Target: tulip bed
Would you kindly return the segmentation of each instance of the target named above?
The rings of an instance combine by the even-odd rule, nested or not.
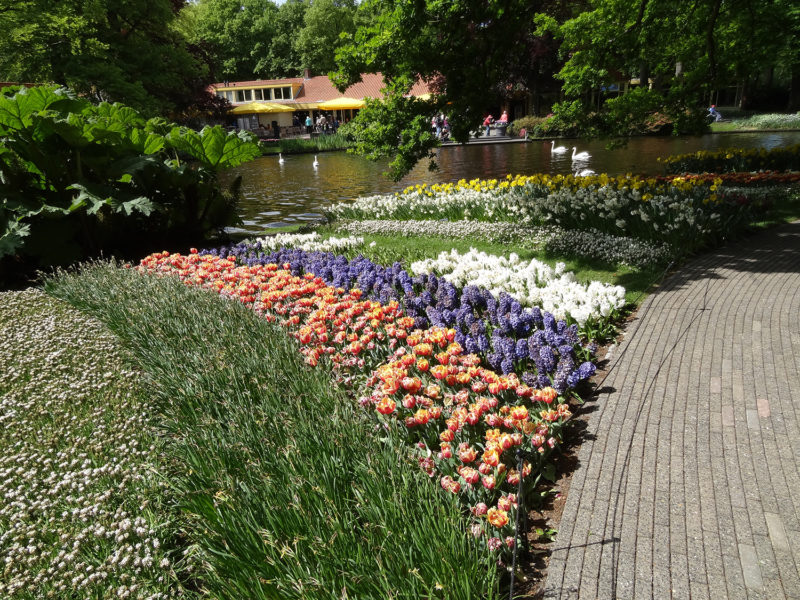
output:
[[[369,300],[367,290],[330,285],[312,273],[294,273],[291,263],[238,265],[233,256],[227,258],[194,252],[189,255],[159,253],[143,259],[138,269],[144,273],[178,276],[187,285],[205,287],[251,307],[256,312],[286,327],[298,343],[308,365],[314,366],[325,360],[334,366],[338,381],[353,389],[367,389],[359,401],[383,426],[398,430],[417,454],[420,466],[449,493],[458,494],[474,518],[472,533],[494,551],[515,546],[513,523],[517,502],[516,491],[522,477],[527,491],[554,472],[549,456],[561,441],[561,428],[571,415],[568,402],[576,397],[575,387],[595,373],[594,364],[578,359],[590,350],[581,346],[575,325],[570,326],[537,308],[526,310],[506,295],[497,302],[489,292],[467,288],[460,295],[453,286],[442,285],[453,308],[460,305],[461,317],[475,332],[492,330],[484,342],[492,340],[493,352],[472,346],[461,329],[430,323],[406,313],[396,299]],[[516,449],[527,451],[521,475],[516,467]]]
[[[557,263],[555,269],[537,260],[522,261],[513,253],[508,257],[490,255],[473,249],[461,256],[455,249],[436,258],[413,262],[408,272],[397,263],[387,269],[361,256],[349,261],[344,256],[322,251],[309,252],[299,248],[287,248],[272,252],[268,250],[283,242],[287,246],[298,241],[296,236],[280,234],[266,240],[271,243],[265,248],[262,240],[241,243],[234,246],[202,251],[217,256],[232,256],[242,265],[288,264],[295,274],[311,272],[330,284],[348,289],[354,286],[385,302],[392,299],[404,302],[408,314],[416,318],[418,327],[425,327],[432,323],[451,327],[459,319],[457,311],[454,318],[443,316],[440,309],[454,308],[449,304],[438,307],[437,296],[442,303],[452,299],[458,288],[483,288],[499,299],[505,293],[525,307],[539,307],[561,319],[578,324],[582,336],[597,337],[597,331],[610,332],[620,310],[626,303],[624,288],[595,281],[585,284],[577,282],[573,274],[566,271],[564,263]],[[462,322],[458,342],[470,345],[470,323]],[[333,237],[323,242],[315,242],[315,247],[339,247],[342,241]]]

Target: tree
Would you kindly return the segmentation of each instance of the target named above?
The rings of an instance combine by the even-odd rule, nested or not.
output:
[[[798,32],[797,9],[787,0],[764,2],[753,0],[698,0],[688,5],[664,0],[594,0],[589,10],[559,24],[551,19],[540,18],[539,25],[562,39],[566,62],[558,76],[563,80],[565,94],[586,100],[592,92],[620,77],[639,75],[643,84],[652,78],[654,95],[665,91],[665,103],[680,106],[706,106],[711,91],[756,80],[763,71],[771,67],[790,69],[794,54],[788,49],[797,47]]]
[[[268,69],[270,76],[274,78],[299,76],[303,70],[303,64],[300,52],[297,47],[298,31],[302,31],[306,12],[309,6],[307,0],[286,0],[278,9],[275,31],[269,51],[268,58]]]
[[[303,66],[310,69],[315,73],[326,73],[336,68],[335,55],[335,50],[342,45],[342,34],[352,34],[355,29],[354,21],[356,10],[355,0],[312,0],[304,16],[304,26],[297,36],[296,46],[299,52]]]
[[[152,113],[174,108],[177,103],[191,95],[191,82],[203,76],[203,66],[188,52],[183,36],[171,28],[182,2],[166,0],[66,0],[54,3],[43,0],[0,0],[0,80],[28,82],[53,82],[70,87],[97,100],[123,101],[139,109]]]
[[[417,160],[431,155],[431,149],[439,143],[433,138],[412,139],[421,122],[439,110],[445,110],[450,118],[452,136],[458,141],[465,142],[472,130],[478,128],[486,111],[519,85],[526,89],[532,78],[545,71],[544,64],[553,65],[555,47],[548,33],[536,36],[534,18],[541,11],[560,12],[561,2],[514,0],[492,3],[475,0],[368,0],[358,8],[374,17],[347,39],[347,43],[337,52],[338,69],[333,78],[340,90],[357,81],[362,72],[382,72],[387,84],[387,112],[403,115],[403,120],[393,119],[394,129],[387,129],[386,124],[373,121],[378,115],[372,110],[361,111],[350,131],[360,140],[361,152],[374,156],[395,155],[391,175],[399,179]],[[427,102],[408,102],[404,97],[417,79],[429,83],[436,92]],[[381,139],[379,146],[369,150],[370,139]]]
[[[197,12],[192,18],[194,25],[194,32],[191,41],[207,49],[212,63],[212,70],[219,80],[248,80],[257,77],[270,77],[270,47],[276,32],[278,8],[271,0],[200,0],[196,5],[185,9]]]

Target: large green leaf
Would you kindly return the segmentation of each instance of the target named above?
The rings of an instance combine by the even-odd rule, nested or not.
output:
[[[137,127],[141,127],[145,125],[145,121],[135,109],[116,103],[112,104],[104,102],[94,107],[93,115],[98,119],[119,125],[126,129]]]
[[[30,235],[30,226],[17,220],[0,218],[0,257],[15,254],[17,250],[23,246],[24,238]],[[1,222],[5,220],[5,223]]]
[[[143,154],[149,155],[156,154],[164,148],[165,142],[164,137],[156,133],[148,132],[143,129],[135,128],[130,131],[129,139],[132,148]]]
[[[199,132],[183,127],[174,127],[167,137],[168,142],[171,147],[190,156],[199,161],[205,166],[214,169],[233,167],[253,159],[260,155],[260,149],[255,141],[255,137],[245,131],[238,134],[231,132],[225,132],[220,126],[210,127],[206,126]]]
[[[68,96],[67,90],[46,86],[39,86],[30,88],[23,88],[12,97],[0,96],[0,132],[5,128],[19,130],[30,126],[34,116],[48,109],[63,111],[72,111],[89,104],[84,101],[77,100]]]
[[[73,184],[70,188],[80,192],[70,207],[70,213],[88,206],[86,212],[91,215],[95,214],[107,205],[114,212],[122,212],[128,216],[138,211],[148,217],[155,208],[148,198],[140,196],[124,201],[118,199],[119,191],[105,185],[89,185]]]

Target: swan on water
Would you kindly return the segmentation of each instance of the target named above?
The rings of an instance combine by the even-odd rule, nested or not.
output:
[[[592,157],[591,156],[588,152],[584,151],[576,154],[576,147],[573,147],[572,158],[573,161],[587,160]]]
[[[564,146],[560,146],[556,147],[554,141],[555,140],[551,141],[551,153],[556,153],[558,154],[565,153],[569,150]]]

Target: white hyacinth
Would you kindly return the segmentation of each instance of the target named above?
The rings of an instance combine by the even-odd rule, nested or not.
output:
[[[537,306],[561,319],[569,318],[581,325],[590,319],[604,319],[625,305],[625,288],[596,281],[585,284],[578,282],[571,272],[566,272],[564,263],[557,263],[555,268],[535,259],[528,261],[523,260],[513,253],[507,257],[492,255],[473,249],[463,255],[456,250],[443,252],[436,258],[414,262],[410,268],[415,275],[433,271],[459,287],[474,285],[487,289],[496,295],[504,291],[526,306]]]
[[[333,237],[324,240],[317,232],[307,234],[297,234],[281,233],[274,235],[258,238],[254,241],[260,244],[265,252],[272,252],[282,248],[296,248],[310,252],[314,251],[341,252],[364,245],[363,237],[350,236],[341,238]]]

